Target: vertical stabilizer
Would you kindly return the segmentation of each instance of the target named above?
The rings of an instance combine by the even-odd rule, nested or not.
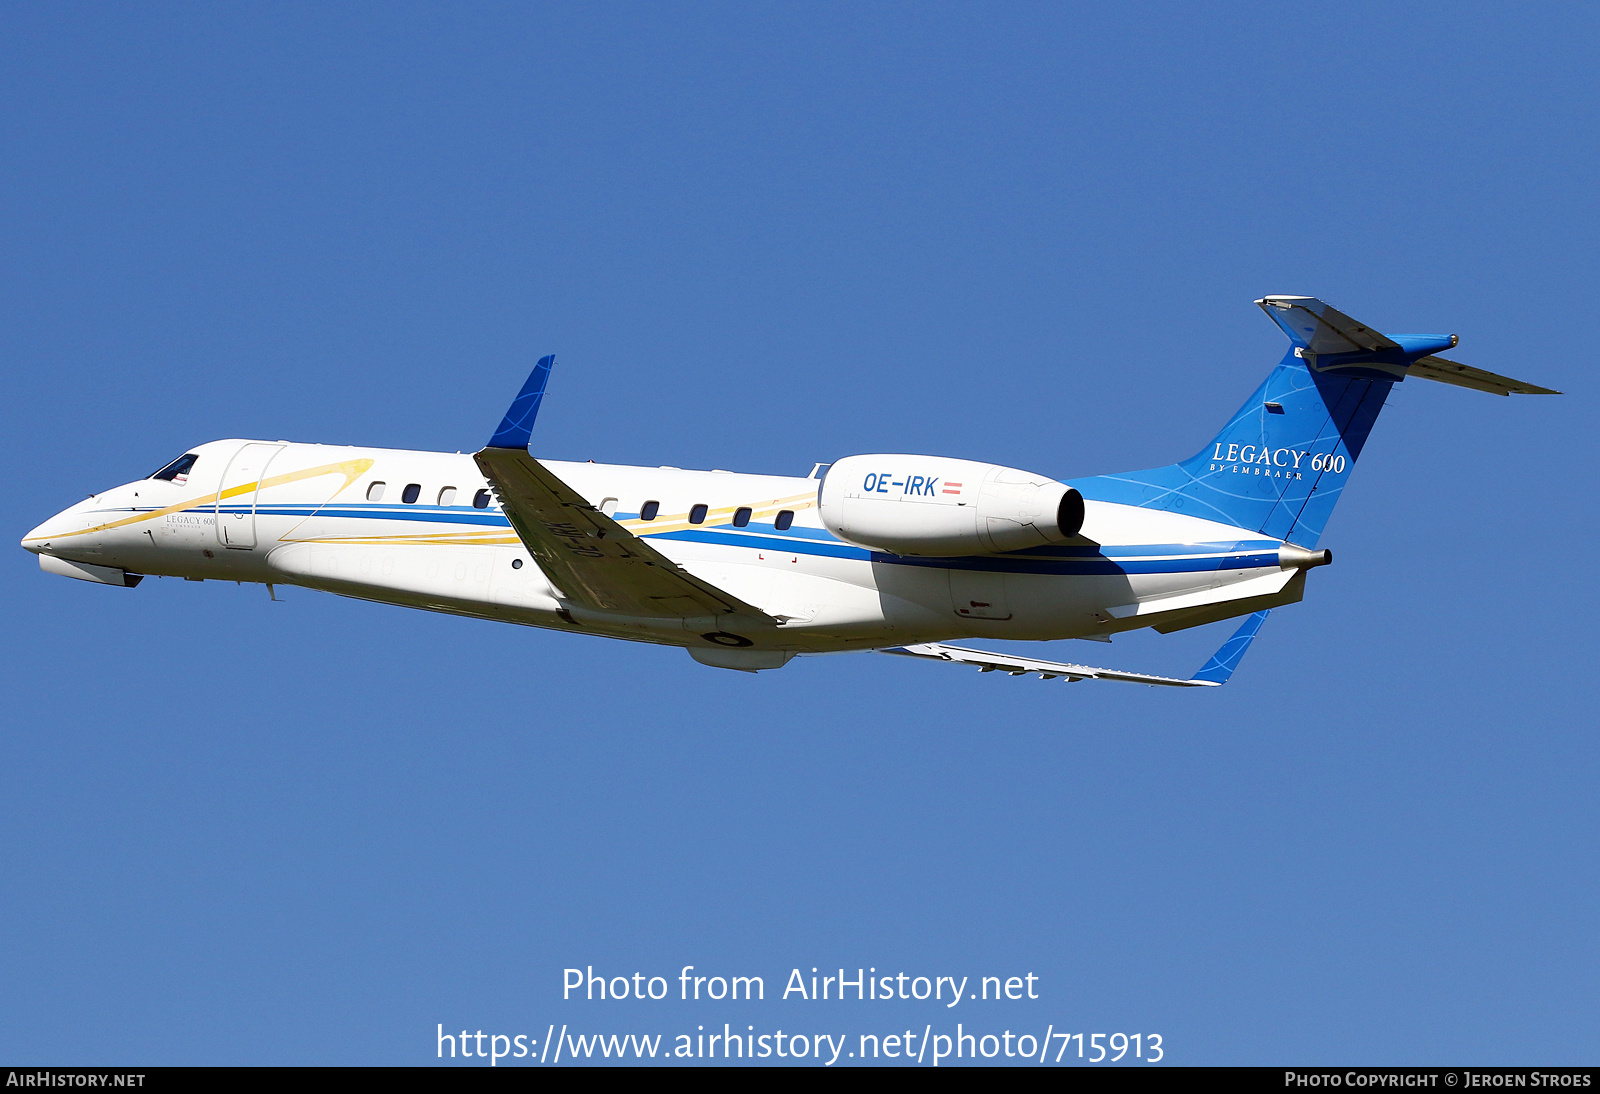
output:
[[[1181,463],[1151,470],[1070,481],[1086,498],[1175,511],[1252,530],[1309,548],[1317,544],[1394,382],[1403,379],[1412,361],[1455,343],[1454,336],[1407,335],[1388,338],[1311,297],[1269,297],[1257,302],[1294,343],[1267,379],[1201,452]]]

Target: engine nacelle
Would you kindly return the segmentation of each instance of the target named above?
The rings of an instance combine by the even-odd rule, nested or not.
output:
[[[823,524],[838,537],[856,545],[903,555],[945,557],[1006,552],[1066,542],[1078,534],[1084,519],[1084,501],[1076,490],[1050,478],[1002,466],[958,459],[898,454],[852,456],[835,462],[828,470],[820,492],[819,511]]]

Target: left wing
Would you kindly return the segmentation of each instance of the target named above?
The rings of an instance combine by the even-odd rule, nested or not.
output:
[[[1037,673],[1044,679],[1066,678],[1070,683],[1085,679],[1100,679],[1157,686],[1190,687],[1215,687],[1226,683],[1259,631],[1268,613],[1262,610],[1251,615],[1193,678],[1181,679],[998,654],[935,643],[885,648],[878,652],[974,665],[986,672],[1000,670],[1014,676]]]
[[[508,520],[547,577],[565,597],[591,609],[648,617],[693,617],[738,614],[766,620],[766,614],[689,573],[600,511],[525,451],[488,448],[476,454],[474,459],[495,488]]]
[[[529,453],[526,448],[554,358],[541,358],[486,448],[475,454],[475,461],[496,490],[505,515],[546,576],[565,598],[590,609],[634,616],[677,618],[736,615],[771,622],[763,612],[689,573],[600,511]]]

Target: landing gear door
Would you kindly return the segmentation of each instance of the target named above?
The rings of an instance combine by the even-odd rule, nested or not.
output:
[[[242,446],[231,459],[222,477],[216,504],[216,532],[219,545],[233,549],[253,549],[256,545],[256,500],[260,483],[266,476],[269,465],[285,445],[262,443],[250,443]]]

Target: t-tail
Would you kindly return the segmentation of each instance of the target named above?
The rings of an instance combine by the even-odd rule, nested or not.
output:
[[[1293,344],[1282,361],[1204,450],[1184,462],[1161,468],[1071,481],[1086,498],[1182,513],[1248,529],[1307,548],[1315,548],[1393,385],[1414,376],[1501,395],[1560,393],[1453,362],[1435,355],[1457,345],[1457,335],[1383,335],[1312,297],[1270,296],[1256,302],[1282,329]]]

